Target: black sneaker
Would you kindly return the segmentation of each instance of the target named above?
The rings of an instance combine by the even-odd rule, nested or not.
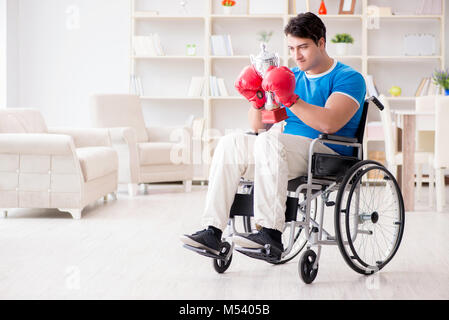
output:
[[[237,245],[244,248],[255,248],[253,249],[264,248],[268,243],[272,247],[278,250],[275,251],[283,252],[284,248],[282,243],[280,239],[279,240],[275,239],[270,235],[270,231],[263,227],[259,232],[247,235],[247,236],[233,236],[233,242]]]
[[[213,230],[209,229],[205,229],[197,232],[191,235],[184,235],[181,237],[181,241],[186,244],[197,248],[204,249],[218,255],[220,254],[220,249],[221,239],[215,234]]]

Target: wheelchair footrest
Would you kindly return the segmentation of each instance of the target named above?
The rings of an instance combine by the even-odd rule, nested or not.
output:
[[[185,244],[182,246],[187,249],[191,250],[201,255],[211,258],[221,260],[225,260],[227,256],[223,255],[217,255],[205,249],[195,247]]]
[[[263,248],[250,248],[236,247],[235,250],[252,258],[256,259],[263,260],[270,263],[278,262],[280,260],[282,253],[281,251],[271,247],[270,245],[267,245]]]

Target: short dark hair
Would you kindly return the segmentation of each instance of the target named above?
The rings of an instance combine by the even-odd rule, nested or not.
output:
[[[326,42],[326,28],[324,24],[320,18],[316,15],[310,12],[298,14],[297,16],[290,19],[284,30],[285,35],[290,35],[301,38],[305,38],[312,39],[318,46],[318,42],[322,37]]]

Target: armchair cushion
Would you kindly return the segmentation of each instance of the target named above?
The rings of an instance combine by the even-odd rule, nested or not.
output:
[[[138,146],[140,165],[144,166],[149,165],[173,164],[177,164],[176,161],[178,159],[171,159],[172,151],[174,155],[176,151],[183,147],[179,144],[164,142],[151,142],[149,143],[139,143]]]
[[[12,108],[8,109],[0,109],[0,133],[47,133],[48,131],[47,127],[43,118],[41,114],[38,110],[28,109],[15,109]]]
[[[118,166],[118,159],[117,154],[115,150],[109,147],[86,147],[76,149],[76,152],[79,159],[85,182],[93,180],[97,178],[102,177],[117,170]]]

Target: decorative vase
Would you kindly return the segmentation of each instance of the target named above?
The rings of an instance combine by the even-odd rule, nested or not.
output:
[[[327,14],[327,10],[326,6],[324,2],[324,0],[322,0],[320,5],[318,13],[321,15],[325,15]]]
[[[447,96],[449,96],[449,89],[444,89],[446,97]]]
[[[232,6],[223,6],[223,12],[225,15],[229,15],[232,14]]]
[[[339,56],[343,56],[347,55],[350,43],[336,43],[336,54]]]

